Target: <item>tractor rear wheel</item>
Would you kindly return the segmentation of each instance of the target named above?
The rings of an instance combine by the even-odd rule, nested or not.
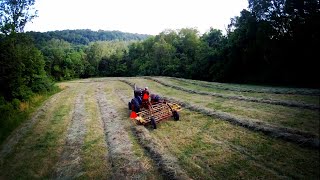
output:
[[[157,127],[155,119],[152,117],[151,118],[151,124],[153,128],[153,129],[157,129]]]
[[[173,117],[175,121],[178,121],[179,119],[179,113],[177,111],[173,111]]]
[[[131,110],[135,111],[136,113],[140,112],[140,106],[137,98],[133,98],[131,101],[131,105],[135,106],[133,108],[133,110],[131,107]]]

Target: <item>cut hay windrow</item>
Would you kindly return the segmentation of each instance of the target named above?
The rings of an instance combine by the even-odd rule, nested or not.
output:
[[[156,139],[151,136],[150,136],[149,132],[145,127],[141,126],[132,126],[132,130],[134,134],[137,138],[139,142],[139,144],[147,150],[154,162],[158,165],[159,169],[161,172],[164,179],[178,179],[183,180],[190,179],[187,174],[178,164],[178,162],[176,158],[172,155],[166,151],[164,149],[160,142]],[[120,94],[117,94],[121,100],[124,104],[130,100],[131,99],[124,95],[119,93]]]
[[[140,179],[145,173],[146,175],[145,169],[141,163],[138,160],[134,154],[132,148],[132,143],[129,137],[128,133],[125,129],[121,117],[120,119],[118,113],[113,106],[107,99],[107,94],[103,90],[100,84],[96,92],[96,98],[100,107],[101,118],[103,122],[106,139],[106,143],[108,144],[109,149],[109,159],[112,165],[113,174],[112,172],[113,179]]]
[[[151,137],[148,131],[145,127],[141,126],[133,126],[132,129],[138,139],[140,144],[149,152],[153,160],[157,163],[159,167],[161,172],[163,172],[163,176],[167,179],[178,179],[185,180],[190,179],[184,170],[182,170],[178,164],[177,159],[172,155],[165,151],[164,149],[158,141],[157,139]]]
[[[317,89],[301,89],[283,88],[274,88],[276,87],[270,88],[256,88],[236,87],[225,87],[227,86],[223,83],[213,82],[207,82],[203,81],[195,82],[194,80],[190,80],[181,78],[171,77],[166,77],[164,78],[169,78],[199,86],[205,87],[208,88],[212,88],[216,89],[232,91],[241,92],[263,93],[276,94],[288,94],[305,95],[316,96],[320,96],[320,91]]]
[[[311,104],[301,103],[290,101],[277,100],[269,99],[256,98],[240,96],[235,96],[222,94],[218,93],[214,93],[199,91],[192,90],[177,86],[169,84],[166,83],[157,79],[149,77],[143,77],[146,79],[152,80],[164,86],[189,93],[197,94],[202,95],[208,95],[210,96],[236,100],[243,101],[251,102],[262,103],[268,104],[285,106],[290,107],[295,107],[299,108],[315,110],[319,110],[320,108],[319,106]]]
[[[65,94],[65,91],[69,91],[71,89],[66,89],[52,96],[52,97],[45,101],[43,105],[37,110],[32,114],[31,119],[27,120],[19,127],[14,131],[11,134],[7,139],[7,140],[2,143],[2,147],[0,147],[0,162],[9,154],[10,154],[12,150],[26,135],[39,120],[39,119],[42,115],[46,114],[48,110],[52,108],[52,107],[59,98],[64,94]]]
[[[74,110],[71,123],[68,129],[65,143],[62,154],[60,156],[58,163],[56,164],[55,171],[53,175],[55,179],[73,179],[81,176],[82,174],[81,156],[80,156],[84,141],[84,137],[86,132],[86,128],[85,123],[86,114],[84,102],[84,90],[82,90],[77,97],[74,107]]]
[[[216,111],[206,108],[192,105],[186,102],[181,101],[174,98],[168,97],[161,95],[161,96],[169,101],[175,102],[190,110],[202,113],[203,114],[221,119],[229,122],[233,124],[241,126],[250,130],[261,132],[272,137],[282,139],[286,141],[295,143],[302,147],[306,147],[318,149],[320,141],[316,136],[307,132],[302,131],[294,129],[284,127],[274,126],[266,123],[259,120],[249,119],[237,117],[227,113]],[[119,80],[129,85],[134,89],[134,83],[126,80]]]
[[[95,97],[95,91],[98,83],[92,83],[88,91],[85,96],[85,108],[87,113],[87,117],[85,121],[87,132],[85,136],[84,143],[82,151],[84,175],[83,174],[84,179],[110,179],[111,175],[112,169],[111,165],[108,160],[109,155],[108,152],[108,147],[105,140],[105,136],[103,126],[103,124],[100,113],[98,103]]]

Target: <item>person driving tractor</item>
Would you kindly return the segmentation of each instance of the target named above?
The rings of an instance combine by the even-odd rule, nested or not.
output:
[[[148,101],[149,99],[149,94],[150,94],[148,90],[148,87],[144,87],[146,88],[142,91],[142,101]]]
[[[132,99],[130,103],[129,101],[129,109],[133,110],[132,111],[130,117],[133,118],[137,117],[137,115],[136,113],[140,112],[140,107],[144,107],[146,108],[148,106],[150,93],[149,92],[148,87],[145,87],[142,91],[142,89],[140,90],[135,88],[134,95],[135,98]]]

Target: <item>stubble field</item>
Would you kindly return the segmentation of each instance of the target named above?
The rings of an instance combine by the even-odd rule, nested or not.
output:
[[[0,179],[59,179],[63,178],[90,179],[248,179],[319,179],[319,91],[310,89],[277,88],[247,85],[213,83],[166,77],[137,77],[135,78],[100,78],[77,80],[57,84],[67,88],[47,100],[32,117],[13,132],[0,148]],[[127,104],[133,96],[132,87],[135,83],[139,87],[149,87],[150,91],[168,100],[177,102],[183,106],[179,121],[169,120],[158,124],[158,128],[154,130],[150,127],[138,126],[130,119]]]

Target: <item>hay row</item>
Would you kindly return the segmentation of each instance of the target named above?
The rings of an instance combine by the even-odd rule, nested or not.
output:
[[[109,156],[109,160],[112,165],[113,174],[113,179],[140,179],[145,173],[146,175],[146,170],[138,159],[135,155],[132,149],[133,147],[132,143],[122,121],[124,120],[119,117],[119,113],[115,109],[111,102],[107,100],[107,95],[100,84],[96,92],[96,98],[98,102],[100,110],[102,122],[103,122],[106,139],[106,143],[108,144]]]
[[[176,158],[164,150],[164,149],[158,141],[157,139],[151,137],[148,131],[145,127],[141,126],[132,126],[132,129],[135,135],[138,139],[140,144],[149,152],[152,158],[156,163],[159,167],[161,172],[163,172],[162,174],[165,178],[166,179],[190,179],[186,173],[179,166]]]
[[[281,139],[290,142],[297,144],[302,147],[306,147],[318,149],[319,147],[319,139],[314,135],[307,132],[302,131],[294,129],[283,127],[274,126],[266,123],[262,121],[237,117],[227,113],[215,111],[210,109],[192,105],[186,102],[181,101],[173,98],[166,97],[162,95],[163,98],[169,101],[175,102],[192,111],[199,112],[206,115],[221,119],[236,125],[241,126],[250,130],[261,132],[269,136]],[[130,82],[125,80],[120,80],[132,87],[134,87],[134,84]]]
[[[275,105],[279,105],[289,107],[295,107],[299,108],[315,110],[319,110],[320,108],[320,107],[312,104],[300,103],[296,102],[279,100],[265,99],[248,97],[240,96],[235,96],[222,94],[218,93],[214,93],[199,91],[192,90],[177,86],[169,84],[166,83],[157,79],[149,77],[144,77],[145,79],[149,79],[154,81],[164,86],[189,93],[197,94],[202,95],[207,95],[215,97],[225,98],[228,99],[232,99],[242,101],[252,102],[270,104]]]
[[[278,88],[262,89],[264,88],[256,89],[251,89],[243,87],[244,88],[230,87],[226,87],[223,83],[213,82],[206,82],[202,81],[198,82],[194,82],[193,80],[189,80],[181,78],[171,77],[166,77],[169,78],[174,79],[180,81],[186,82],[191,84],[204,87],[217,89],[224,90],[240,92],[262,93],[279,94],[288,94],[305,95],[316,96],[320,96],[320,94],[319,90],[301,89],[302,90],[291,89],[285,88],[286,89]],[[200,82],[204,82],[205,83],[200,83]]]
[[[159,141],[151,136],[150,136],[149,132],[146,128],[142,126],[138,126],[134,125],[131,129],[136,137],[137,137],[139,144],[147,150],[153,160],[157,165],[164,179],[182,179],[180,180],[190,179],[185,171],[179,166],[176,158],[165,150]],[[128,101],[129,103],[130,98],[122,94],[118,93],[117,93],[118,96],[125,105]]]
[[[86,134],[86,129],[85,122],[86,114],[84,102],[84,90],[78,94],[75,102],[73,114],[70,126],[69,127],[67,133],[66,141],[64,146],[63,151],[55,167],[54,175],[54,179],[59,179],[63,178],[70,179],[80,177],[82,173],[81,156],[81,150],[83,146],[85,134]]]

